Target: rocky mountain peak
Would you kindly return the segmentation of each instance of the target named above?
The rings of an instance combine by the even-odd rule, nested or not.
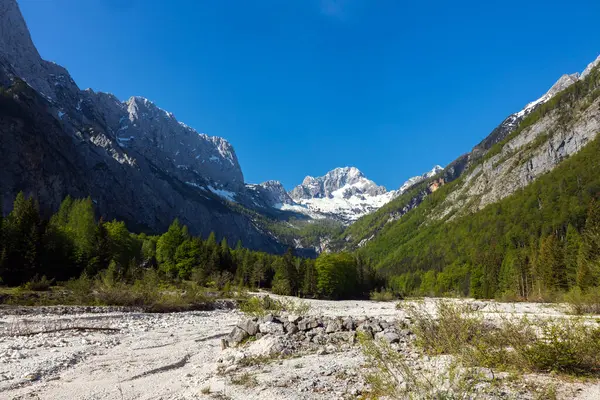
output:
[[[26,24],[16,0],[1,0],[0,5],[0,61],[9,64],[13,73],[22,79],[47,98],[54,99],[56,95],[55,84],[66,83],[74,86],[74,83],[66,70],[57,64],[42,60],[32,40]]]
[[[562,75],[554,85],[548,90],[544,96],[552,97],[561,91],[567,88],[578,81],[580,78],[580,73],[574,73],[572,74],[566,74]]]
[[[586,76],[590,73],[593,68],[600,64],[600,54],[594,61],[589,64],[581,74],[579,78],[580,79],[585,79]]]
[[[386,192],[385,186],[377,186],[374,182],[366,178],[364,174],[356,167],[341,167],[334,169],[319,177],[306,176],[301,185],[296,186],[290,193],[290,196],[296,200],[300,199],[321,198],[332,197],[333,192],[343,189],[346,191],[374,194],[381,194]]]
[[[410,178],[402,184],[398,191],[398,195],[402,194],[408,189],[416,184],[434,176],[443,171],[443,167],[436,165],[429,171],[421,175]]]

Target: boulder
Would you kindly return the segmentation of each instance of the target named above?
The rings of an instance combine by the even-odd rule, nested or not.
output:
[[[383,340],[390,344],[394,343],[398,343],[400,340],[400,335],[394,331],[390,330],[384,330],[386,331],[379,332],[375,334],[375,339],[379,340]]]
[[[318,327],[318,321],[314,318],[306,318],[308,319],[303,319],[298,322],[298,329],[302,331],[307,331]]]
[[[227,342],[229,345],[236,346],[249,337],[249,334],[244,330],[236,326],[232,331],[227,338]]]
[[[282,337],[268,335],[263,337],[259,340],[257,340],[251,343],[246,350],[246,353],[251,356],[272,356],[276,355],[289,353],[289,350],[284,345]]]
[[[373,331],[369,323],[363,323],[357,327],[356,332],[359,332],[365,335],[367,338],[372,339],[373,339]]]
[[[289,323],[284,324],[284,330],[287,334],[291,335],[296,333],[299,331],[297,326],[293,323],[287,322]]]
[[[342,321],[338,319],[332,319],[327,323],[325,331],[327,334],[341,331],[342,329]]]
[[[355,325],[354,320],[350,317],[348,317],[343,320],[343,326],[346,330],[351,331],[352,331],[355,329]]]
[[[283,335],[284,333],[284,329],[283,325],[278,323],[272,322],[264,322],[259,325],[259,329],[261,333],[266,334],[279,335]]]
[[[259,321],[260,323],[273,322],[275,317],[271,314],[267,314],[261,317],[260,317]]]
[[[291,314],[289,315],[288,316],[288,322],[296,324],[294,323],[296,323],[301,320],[301,317],[297,315]]]
[[[328,341],[328,336],[322,333],[318,333],[312,338],[312,342],[318,344],[323,345],[327,343]]]
[[[246,332],[248,333],[248,335],[252,336],[256,335],[259,331],[259,327],[258,323],[252,320],[248,319],[240,322],[237,326],[242,329]]]

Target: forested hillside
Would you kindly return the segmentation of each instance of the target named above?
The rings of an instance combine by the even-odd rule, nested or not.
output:
[[[428,196],[421,205],[394,222],[384,224],[376,238],[368,242],[359,252],[372,261],[390,280],[390,285],[405,293],[438,294],[453,293],[487,298],[507,294],[529,297],[557,290],[564,290],[577,286],[584,288],[598,285],[600,276],[600,175],[600,141],[595,139],[576,154],[564,160],[555,168],[514,193],[475,212],[473,204],[477,198],[462,203],[451,212],[441,212],[450,201],[459,201],[454,193],[472,183],[465,180],[465,175]],[[570,87],[527,117],[513,134],[492,148],[471,170],[492,157],[502,153],[507,143],[546,115],[558,115],[558,123],[568,126],[575,115],[581,114],[589,107],[597,107],[600,76],[597,67],[586,79]],[[522,162],[527,162],[536,146],[541,146],[555,131],[554,127],[549,127],[546,134],[527,144],[521,154]],[[369,231],[383,216],[375,214],[348,229],[359,234],[359,229]],[[407,199],[399,199],[393,203],[400,204]]]

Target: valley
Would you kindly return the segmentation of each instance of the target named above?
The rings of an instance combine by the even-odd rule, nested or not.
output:
[[[377,104],[375,92],[392,90],[371,71],[367,90],[352,80],[332,92],[340,103],[321,108],[311,92],[307,103],[295,104],[295,94],[285,91],[286,104],[278,109],[283,84],[274,101],[263,88],[270,80],[247,83],[257,91],[245,107],[257,113],[245,118],[286,142],[259,169],[226,138],[204,134],[147,98],[80,88],[66,68],[40,56],[17,0],[0,0],[0,397],[15,399],[418,399],[565,399],[590,400],[600,398],[600,59],[560,76],[541,97],[509,115],[495,128],[474,136],[470,128],[503,101],[491,99],[427,134],[427,147],[414,152],[433,154],[409,175],[401,167],[416,133],[394,131],[417,112],[422,118],[443,121],[464,98],[453,97],[458,86],[492,91],[503,74],[491,76],[484,89],[453,74],[450,83],[435,81],[444,71],[419,78],[419,90],[405,91],[406,77],[386,104]],[[236,120],[237,101],[247,100],[229,80],[213,94],[233,109],[215,113],[211,99],[199,113],[214,128],[217,119]],[[384,134],[407,138],[376,165],[388,165],[381,182],[368,160],[384,158],[365,149]],[[313,78],[326,88],[370,60],[361,57],[327,79]],[[319,130],[307,124],[328,125],[339,127],[326,132],[340,143],[301,140]],[[456,151],[463,128],[476,145],[457,152],[441,167],[436,157]],[[147,81],[146,86],[162,88],[179,99],[196,93],[179,93],[164,81]],[[275,180],[275,168],[296,169],[305,166],[294,179]],[[345,149],[363,147],[365,160],[345,161]],[[159,59],[180,60],[171,80],[189,67],[186,54]],[[433,109],[418,106],[429,90],[440,93]],[[212,80],[208,71],[193,65],[194,78]],[[364,101],[355,120],[353,103],[341,106],[346,98]],[[270,173],[255,182],[247,178],[262,168]],[[353,165],[368,165],[377,183]],[[395,122],[385,122],[391,109],[398,104]],[[328,163],[311,158],[325,148]],[[215,76],[228,69],[207,62]],[[195,21],[182,28],[213,27]],[[280,37],[260,31],[266,41]],[[340,19],[338,29],[353,25]],[[298,80],[311,68],[296,71]],[[277,65],[270,60],[256,70]]]

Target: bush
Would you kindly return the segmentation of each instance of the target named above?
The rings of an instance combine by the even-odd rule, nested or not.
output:
[[[564,301],[569,305],[571,312],[578,315],[585,314],[600,314],[600,288],[598,287],[587,289],[585,292],[578,287],[575,287],[568,292],[564,297]]]
[[[72,279],[65,283],[65,287],[70,293],[72,297],[75,304],[94,304],[93,295],[93,290],[94,282],[84,272],[80,277],[76,279]]]
[[[45,277],[47,276],[43,276],[40,278],[37,276],[32,279],[32,280],[28,282],[24,285],[24,289],[28,290],[37,291],[46,291],[50,290],[50,288],[54,283],[54,279],[50,280]]]
[[[301,301],[296,301],[289,299],[284,299],[280,300],[274,299],[267,295],[263,297],[251,297],[240,302],[240,310],[246,314],[255,317],[260,317],[269,314],[273,314],[277,315],[284,311],[291,314],[302,315],[306,315],[309,311],[311,307],[307,302]]]
[[[450,365],[440,365],[432,371],[421,370],[415,370],[402,352],[397,351],[389,344],[383,340],[373,340],[362,334],[358,334],[358,340],[370,367],[365,379],[371,388],[366,398],[379,399],[379,398],[436,400],[441,399],[471,399],[476,397],[476,388],[482,377],[473,369],[465,369],[454,363]]]
[[[399,295],[388,289],[382,289],[379,291],[375,290],[370,293],[370,300],[375,301],[389,301],[398,300],[402,298],[403,297]]]

